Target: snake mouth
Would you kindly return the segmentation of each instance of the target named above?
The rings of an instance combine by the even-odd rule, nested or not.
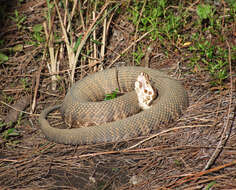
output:
[[[153,102],[157,97],[157,90],[153,85],[150,77],[147,73],[141,72],[138,76],[136,81],[135,84],[135,90],[138,98],[139,104],[140,107],[144,110],[149,109],[151,106]]]

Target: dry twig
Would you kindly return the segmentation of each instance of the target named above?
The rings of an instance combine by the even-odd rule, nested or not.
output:
[[[190,174],[187,176],[175,182],[173,185],[167,186],[169,188],[175,188],[180,185],[184,184],[184,183],[193,181],[204,175],[223,169],[230,166],[236,165],[236,160],[233,161],[229,163],[227,163],[223,165],[221,165],[211,169],[199,172],[195,174]]]
[[[142,144],[147,141],[152,139],[165,133],[168,133],[169,132],[178,130],[188,128],[204,127],[212,127],[212,125],[193,125],[189,126],[183,126],[171,128],[160,132],[156,134],[152,135],[149,137],[130,147],[126,149],[132,149],[140,145],[141,144]]]
[[[17,121],[18,115],[21,113],[19,112],[27,113],[23,111],[29,104],[31,99],[31,95],[26,95],[21,98],[12,106],[9,105],[4,102],[1,101],[1,103],[6,105],[11,108],[13,109],[9,111],[9,112],[5,118],[5,123],[13,122],[11,123],[13,123]],[[30,114],[29,112],[28,114]]]
[[[154,30],[151,30],[149,31],[144,34],[138,39],[130,44],[127,48],[123,50],[121,54],[120,54],[112,61],[110,65],[108,65],[108,68],[110,68],[121,56],[125,53],[134,45],[145,37]]]

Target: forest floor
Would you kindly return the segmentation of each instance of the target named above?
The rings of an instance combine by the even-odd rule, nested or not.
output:
[[[68,32],[69,42],[74,42],[73,47],[83,42],[84,36],[87,36],[73,75],[76,81],[91,73],[113,66],[134,65],[145,66],[155,69],[159,69],[176,79],[181,81],[188,92],[190,105],[181,118],[167,126],[161,131],[153,131],[151,135],[114,143],[79,146],[63,145],[49,142],[41,132],[38,121],[39,114],[47,106],[61,103],[71,85],[70,79],[73,68],[68,65],[68,53],[65,41],[65,36],[60,27],[60,20],[52,1],[40,0],[28,0],[26,1],[7,1],[0,6],[0,38],[0,114],[0,189],[137,189],[236,189],[236,139],[235,104],[236,100],[235,65],[236,26],[235,22],[236,4],[232,1],[213,1],[218,3],[203,6],[200,1],[182,1],[181,5],[174,1],[170,4],[163,0],[157,5],[151,1],[141,1],[137,4],[130,1],[119,2],[109,5],[98,3],[94,18],[92,18],[93,3],[86,1],[69,1],[68,11],[73,8],[73,2],[77,2],[80,12],[75,12],[71,24],[66,17],[65,10],[58,0],[58,5],[64,24],[73,26],[73,32]],[[100,52],[94,53],[102,47],[104,21],[99,22],[100,15],[108,14],[105,53]],[[159,32],[154,33],[155,28],[150,28],[152,22],[156,22],[160,17],[163,22],[157,22]],[[60,65],[54,71],[50,64],[55,58]],[[52,120],[55,124],[59,123],[60,116],[54,114]],[[54,32],[55,41],[50,41],[49,35]],[[96,25],[96,30],[89,30],[92,24]],[[51,46],[54,53],[48,53]],[[152,13],[148,16],[151,10],[158,10]],[[144,143],[136,144],[145,139]],[[85,18],[83,23],[80,18]],[[148,139],[152,134],[153,138]],[[56,79],[51,76],[56,75]]]

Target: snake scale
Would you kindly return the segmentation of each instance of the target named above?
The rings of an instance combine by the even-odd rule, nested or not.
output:
[[[146,135],[154,130],[158,130],[159,126],[166,125],[182,115],[183,111],[188,107],[188,95],[181,83],[178,81],[157,70],[141,67],[118,67],[105,70],[89,75],[75,83],[68,92],[62,104],[49,107],[42,111],[39,117],[39,121],[41,129],[44,134],[48,139],[57,143],[76,145],[94,144],[99,143],[113,142],[125,140],[142,135]],[[158,90],[158,97],[153,103],[150,109],[142,111],[140,109],[137,96],[134,90],[134,86],[137,76],[142,72],[147,73],[151,78],[155,88]],[[51,112],[58,109],[61,111],[63,117],[67,120],[75,122],[81,122],[96,121],[96,126],[67,129],[61,129],[52,127],[47,120],[47,115]],[[127,93],[114,99],[106,101],[101,101],[107,93],[114,91],[116,89]],[[122,118],[117,121],[116,118]]]

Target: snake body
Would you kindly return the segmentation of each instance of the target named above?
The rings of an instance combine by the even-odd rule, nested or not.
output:
[[[142,135],[146,135],[157,128],[161,125],[166,125],[179,117],[188,106],[188,98],[187,93],[181,83],[178,81],[157,70],[140,67],[119,67],[115,68],[109,69],[92,74],[75,83],[68,92],[62,104],[60,105],[52,106],[42,111],[39,118],[41,129],[45,136],[50,140],[58,143],[78,145],[91,144],[110,142],[125,140]],[[153,103],[152,107],[148,110],[140,111],[140,109],[137,96],[134,90],[134,86],[137,76],[142,72],[147,73],[151,78],[155,88],[158,90],[158,97]],[[62,129],[51,127],[46,118],[48,114],[59,108],[64,118],[73,122],[82,121],[82,122],[95,121],[99,125],[94,126],[68,129]],[[126,92],[124,95],[114,99],[106,101],[101,101],[107,93],[113,92],[117,88],[122,92]],[[122,118],[123,119],[115,120],[118,118]]]

